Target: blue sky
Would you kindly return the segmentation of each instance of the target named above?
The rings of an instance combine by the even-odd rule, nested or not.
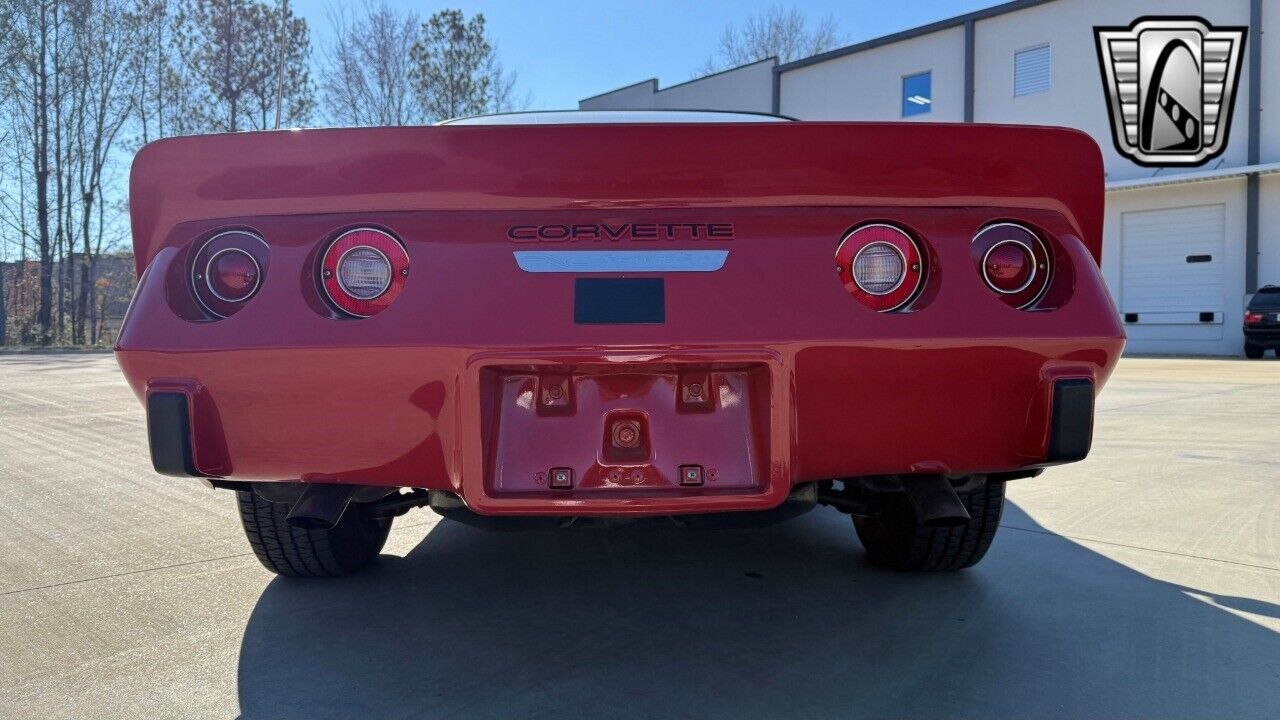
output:
[[[519,73],[518,92],[530,91],[533,109],[574,108],[578,99],[655,76],[663,87],[687,80],[712,53],[725,25],[766,9],[777,0],[716,0],[624,2],[617,0],[500,0],[433,3],[410,0],[387,0],[393,6],[412,9],[424,16],[445,8],[461,8],[467,15],[482,12],[505,65]],[[1001,3],[990,0],[812,0],[793,3],[813,19],[831,14],[846,45]],[[317,49],[329,40],[326,9],[341,0],[291,0],[296,12],[307,19],[312,29],[313,46]]]

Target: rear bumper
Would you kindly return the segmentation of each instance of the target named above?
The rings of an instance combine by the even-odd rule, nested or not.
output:
[[[1280,347],[1280,325],[1266,327],[1254,327],[1246,326],[1244,329],[1244,335],[1245,339],[1248,343],[1268,348],[1276,348]]]
[[[474,511],[485,514],[642,514],[764,509],[781,504],[795,483],[875,474],[1004,472],[1081,459],[1089,448],[1093,394],[1104,382],[1121,347],[1118,340],[1074,342],[1023,339],[1015,346],[994,344],[960,346],[923,339],[911,347],[864,344],[785,345],[751,351],[700,350],[600,353],[473,352],[441,348],[253,350],[179,354],[120,350],[119,363],[149,402],[153,457],[160,472],[263,481],[296,480],[447,489],[459,493]],[[604,366],[621,379],[672,377],[671,387],[601,400],[580,396],[573,416],[511,412],[522,402],[518,388],[503,407],[503,388],[527,383],[533,403],[563,377],[585,395]],[[643,417],[652,452],[641,461],[606,456],[609,414],[622,411]],[[706,373],[721,405],[704,414],[680,407],[675,390],[682,369]],[[576,475],[574,489],[553,492],[527,479],[554,467],[571,467]],[[685,463],[720,471],[722,483],[683,488],[674,476]],[[631,468],[660,475],[628,488]],[[739,399],[750,406],[737,415],[727,414],[724,404]],[[732,395],[733,377],[746,378],[749,392]],[[176,413],[185,413],[185,427],[175,432]],[[591,472],[606,473],[590,486],[585,481]]]
[[[118,362],[137,396],[166,415],[152,417],[156,465],[163,472],[254,481],[309,481],[443,489],[458,493],[472,510],[487,515],[644,515],[768,509],[783,502],[794,485],[811,481],[880,474],[1010,472],[1078,459],[1088,450],[1092,396],[1108,379],[1125,342],[1114,308],[1086,248],[1053,216],[1031,216],[1061,239],[1071,292],[1062,305],[1048,312],[1021,312],[1002,303],[969,273],[969,240],[990,214],[978,211],[933,210],[916,213],[932,233],[940,267],[956,270],[911,313],[878,314],[859,306],[831,276],[832,239],[862,216],[823,218],[773,212],[756,221],[784,223],[792,239],[781,262],[774,226],[739,232],[723,270],[666,276],[666,319],[661,324],[589,325],[573,323],[573,275],[524,273],[515,266],[509,245],[431,243],[400,300],[375,318],[343,322],[319,313],[299,291],[313,246],[291,237],[324,237],[323,220],[290,219],[291,230],[261,222],[264,234],[279,238],[264,285],[247,310],[215,323],[190,322],[175,314],[169,294],[181,287],[181,255],[171,246],[158,251],[141,280],[117,347]],[[641,419],[651,444],[644,457],[608,456],[606,422]],[[682,379],[702,373],[715,392],[711,409],[682,405]],[[541,390],[561,381],[579,401],[567,415],[538,407]],[[557,466],[573,470],[573,487],[553,490],[544,484]],[[682,465],[697,465],[707,474],[702,485],[680,485]]]

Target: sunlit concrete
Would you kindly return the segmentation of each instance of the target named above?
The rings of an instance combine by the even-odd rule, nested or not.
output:
[[[490,534],[443,521],[421,509],[400,519],[382,563],[371,573],[327,583],[275,580],[249,555],[228,494],[152,473],[147,460],[142,413],[108,355],[0,355],[0,718],[634,717],[1275,717],[1280,678],[1280,361],[1125,360],[1101,398],[1093,453],[1087,461],[1011,485],[1004,525],[987,559],[972,571],[938,576],[895,575],[866,565],[847,518],[826,509],[764,531],[703,531],[643,528]]]

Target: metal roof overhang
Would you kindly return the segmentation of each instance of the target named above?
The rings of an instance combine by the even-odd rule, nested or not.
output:
[[[1266,175],[1280,173],[1280,162],[1276,162],[1199,171],[1114,181],[1105,183],[1106,192],[1145,189],[1162,186],[1214,181],[1235,178],[1241,178],[1253,175]]]

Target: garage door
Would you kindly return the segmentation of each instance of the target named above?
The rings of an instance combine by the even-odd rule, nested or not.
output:
[[[1218,204],[1183,208],[1128,212],[1122,214],[1122,250],[1121,311],[1127,324],[1157,325],[1221,323],[1223,319],[1224,293],[1225,205]]]

